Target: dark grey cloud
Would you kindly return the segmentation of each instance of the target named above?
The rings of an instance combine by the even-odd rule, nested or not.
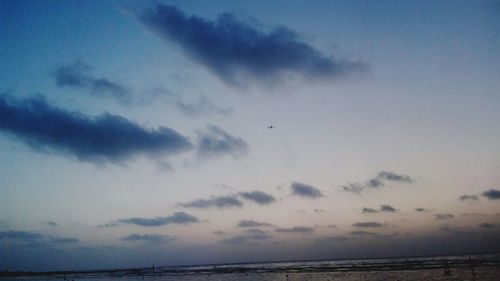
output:
[[[364,207],[362,210],[362,213],[365,214],[369,214],[383,212],[391,212],[389,213],[397,212],[397,209],[389,205],[385,204],[381,205],[380,204],[380,208],[378,210],[371,208]]]
[[[376,233],[360,230],[356,230],[358,231],[353,231],[349,232],[350,235],[359,236],[374,236],[378,235]]]
[[[301,41],[295,31],[282,27],[276,28],[268,33],[260,31],[253,27],[236,19],[230,14],[222,14],[214,21],[207,20],[196,16],[188,16],[182,11],[172,6],[158,3],[155,7],[147,10],[139,17],[141,22],[161,36],[176,43],[195,61],[205,66],[225,82],[234,85],[239,85],[249,77],[265,81],[278,80],[283,73],[292,73],[299,74],[307,78],[323,78],[332,79],[348,74],[363,72],[368,69],[367,64],[362,62],[337,59],[332,56],[326,56],[305,42]]]
[[[7,95],[0,95],[0,131],[25,143],[37,151],[58,152],[69,154],[82,161],[101,162],[118,162],[126,160],[138,155],[145,155],[153,157],[160,155],[177,153],[191,149],[192,145],[189,140],[172,129],[165,127],[160,127],[156,129],[148,129],[123,117],[106,113],[95,117],[87,116],[77,112],[71,112],[48,104],[44,99],[39,97],[22,100],[17,100]]]
[[[79,241],[78,239],[70,237],[50,237],[50,241],[54,243],[61,244],[67,244],[78,243]]]
[[[57,226],[57,223],[53,221],[49,221],[46,223],[50,226]]]
[[[290,187],[293,195],[295,195],[303,197],[315,199],[318,198],[323,197],[323,195],[321,191],[317,188],[313,186],[306,184],[298,182],[293,182]]]
[[[349,183],[346,185],[342,186],[343,191],[359,194],[368,189],[377,189],[383,187],[389,183],[409,183],[414,182],[414,179],[407,175],[403,175],[388,171],[381,171],[374,177],[368,180],[364,183]]]
[[[57,67],[53,73],[57,87],[67,87],[87,89],[92,95],[100,97],[110,97],[122,103],[129,103],[131,99],[130,91],[125,87],[106,78],[95,78],[89,72],[93,69],[88,64],[81,60],[78,60],[73,63]]]
[[[242,202],[235,196],[219,196],[217,197],[212,197],[208,199],[199,199],[189,202],[185,203],[181,203],[180,205],[187,208],[200,208],[204,209],[205,208],[216,207],[220,209],[225,208],[237,207],[241,207],[243,206],[243,202]]]
[[[431,210],[424,208],[415,208],[415,211],[420,212],[430,212]]]
[[[206,131],[202,132],[198,132],[198,155],[204,158],[208,158],[218,156],[230,155],[234,158],[244,155],[248,153],[248,144],[241,138],[233,136],[228,133],[222,129],[214,125],[209,125]]]
[[[231,108],[222,108],[212,102],[211,100],[204,96],[202,96],[197,100],[193,102],[187,102],[179,100],[176,101],[175,104],[179,110],[187,116],[196,117],[203,115],[214,113],[222,115],[229,115],[235,110]]]
[[[479,197],[476,195],[463,195],[459,197],[459,200],[462,201],[475,201],[479,200]]]
[[[367,208],[365,206],[362,210],[362,213],[365,214],[378,213],[378,210],[376,210],[372,208]]]
[[[279,228],[275,230],[276,232],[285,233],[310,233],[314,232],[314,228],[312,227],[298,226],[294,226],[296,227],[286,228]]]
[[[164,217],[146,218],[137,217],[122,219],[117,220],[119,223],[132,224],[140,226],[149,227],[154,227],[166,225],[171,224],[186,224],[197,223],[201,221],[199,219],[187,213],[183,212],[175,212],[173,215]]]
[[[491,200],[495,200],[500,199],[500,190],[492,189],[489,190],[484,192],[482,195]]]
[[[436,214],[435,217],[437,220],[446,220],[454,218],[455,216],[452,214],[442,213],[444,214]]]
[[[240,192],[239,195],[245,199],[253,201],[256,203],[263,205],[267,205],[272,203],[276,201],[276,199],[271,195],[267,193],[260,191],[253,191],[249,192]]]
[[[252,220],[241,220],[238,224],[237,226],[240,227],[270,227],[273,225],[265,222],[260,222]]]
[[[151,234],[143,234],[145,235],[137,234],[131,234],[120,238],[120,240],[129,242],[138,241],[155,244],[158,243],[165,243],[174,240],[173,238],[167,235]]]
[[[11,230],[9,231],[3,231],[5,232],[0,231],[0,239],[5,239],[22,240],[26,241],[30,240],[34,240],[43,239],[45,235],[39,234],[41,233],[22,231]]]
[[[380,223],[376,222],[360,222],[352,224],[353,227],[361,227],[372,228],[383,227],[384,225]]]
[[[398,212],[396,211],[398,210],[393,207],[389,205],[383,204],[385,205],[381,205],[380,208],[380,212]]]

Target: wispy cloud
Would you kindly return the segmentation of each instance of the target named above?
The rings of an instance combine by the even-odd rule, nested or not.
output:
[[[195,200],[185,203],[181,203],[180,205],[187,208],[201,208],[201,209],[213,207],[219,208],[219,209],[235,207],[241,207],[243,206],[243,202],[242,202],[235,196],[220,196],[216,197],[212,197],[207,199],[199,199]]]
[[[376,222],[360,222],[352,224],[353,227],[368,228],[376,228],[383,227],[384,225],[380,223]]]
[[[267,193],[260,191],[252,191],[250,192],[240,192],[239,195],[244,198],[244,199],[253,201],[258,204],[263,205],[267,205],[272,203],[276,201],[276,199],[271,195]]]
[[[263,81],[279,80],[283,73],[292,73],[299,74],[307,78],[323,78],[332,79],[348,74],[364,72],[369,68],[366,63],[344,59],[337,59],[332,56],[326,56],[299,38],[295,31],[282,27],[276,28],[269,33],[265,33],[247,24],[237,20],[233,15],[226,13],[221,15],[214,21],[187,15],[182,11],[172,6],[164,4],[158,4],[152,8],[145,11],[139,16],[141,22],[163,37],[178,44],[193,60],[204,65],[226,83],[240,86],[250,77]]]
[[[72,244],[80,242],[77,238],[69,237],[61,237],[42,234],[37,232],[11,230],[9,231],[3,231],[5,232],[0,231],[0,239],[8,239],[30,244],[35,245],[42,245],[48,242],[55,244]]]
[[[453,214],[443,213],[441,214],[435,214],[435,219],[440,220],[446,220],[451,219],[455,217]]]
[[[479,197],[476,195],[463,195],[459,197],[459,200],[462,201],[475,201],[479,200]]]
[[[364,183],[349,183],[341,187],[344,191],[359,194],[368,189],[377,189],[385,186],[390,183],[409,183],[414,182],[414,179],[407,175],[403,175],[388,171],[381,171],[374,177],[368,180]]]
[[[290,187],[291,189],[292,194],[295,195],[302,197],[310,198],[312,199],[316,199],[324,196],[321,191],[317,188],[313,186],[306,184],[298,182],[293,182]]]
[[[286,228],[278,228],[275,230],[276,232],[285,233],[304,233],[306,234],[314,232],[314,228],[312,227],[298,226],[294,226],[296,227]]]
[[[204,115],[214,113],[222,115],[228,115],[235,111],[231,108],[222,108],[212,102],[211,100],[204,96],[201,96],[200,98],[194,101],[189,102],[178,100],[175,103],[176,107],[183,113],[188,116],[195,117],[199,117],[197,116]]]
[[[166,225],[171,224],[186,224],[197,223],[201,221],[199,219],[187,213],[183,212],[175,212],[173,215],[164,217],[147,218],[137,217],[121,219],[118,220],[118,223],[132,224],[140,226],[149,227],[154,227]]]
[[[392,213],[397,212],[397,209],[389,205],[385,204],[379,206],[381,207],[377,210],[372,208],[368,208],[364,207],[362,210],[362,213],[365,214],[371,214],[375,213],[384,212]]]
[[[209,158],[219,156],[230,155],[234,158],[244,155],[248,153],[248,144],[241,138],[233,136],[228,133],[222,129],[214,125],[209,125],[206,131],[198,132],[198,155],[204,158]]]
[[[54,243],[61,244],[67,244],[78,243],[79,241],[78,239],[70,237],[50,237],[50,241]]]
[[[103,77],[99,78],[93,77],[90,73],[92,67],[82,60],[78,60],[70,64],[57,67],[53,73],[57,87],[67,87],[87,89],[93,96],[100,97],[110,97],[122,103],[129,103],[131,100],[131,96],[130,92],[127,88],[120,84]]]
[[[53,221],[48,221],[47,223],[48,225],[53,227],[58,225],[57,224],[57,223]]]
[[[192,148],[190,141],[172,129],[165,127],[160,127],[156,129],[148,129],[123,117],[106,113],[95,117],[87,116],[77,112],[71,112],[48,104],[44,99],[39,97],[22,100],[17,100],[7,95],[0,95],[0,131],[24,142],[37,151],[51,151],[64,153],[72,155],[83,161],[102,162],[121,162],[129,159],[137,155],[145,155],[153,157],[159,155],[178,153]]]
[[[237,226],[240,227],[270,227],[273,225],[265,222],[260,222],[252,220],[241,220],[238,224]]]
[[[482,195],[491,200],[496,200],[500,199],[500,190],[492,189],[489,190],[484,192]]]
[[[131,234],[120,238],[120,240],[129,242],[133,242],[137,241],[149,243],[154,244],[170,242],[171,241],[175,239],[170,236],[166,235],[152,234],[142,234],[144,235],[136,234]]]
[[[424,208],[415,208],[415,211],[418,212],[430,212],[431,210]]]

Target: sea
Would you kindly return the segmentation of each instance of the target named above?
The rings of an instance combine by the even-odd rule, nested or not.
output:
[[[110,280],[119,281],[208,281],[235,281],[239,280],[250,281],[292,281],[296,280],[323,281],[340,280],[353,281],[376,280],[463,280],[471,280],[500,281],[500,254],[485,254],[481,255],[469,255],[399,258],[306,261],[249,263],[185,266],[174,266],[108,270],[56,272],[0,272],[0,281],[38,281],[42,280],[59,281],[91,280],[100,281]]]

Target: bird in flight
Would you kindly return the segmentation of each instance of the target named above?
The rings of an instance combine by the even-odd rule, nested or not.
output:
[[[269,130],[270,129],[276,128],[272,125],[269,125],[267,126]]]

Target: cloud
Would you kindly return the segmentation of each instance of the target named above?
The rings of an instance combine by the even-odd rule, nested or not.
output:
[[[196,16],[188,16],[182,11],[172,6],[158,3],[156,6],[145,11],[139,16],[140,21],[162,37],[178,44],[191,59],[205,66],[226,83],[240,86],[243,81],[248,80],[249,77],[264,81],[278,80],[284,73],[293,73],[301,75],[306,78],[322,78],[333,79],[348,74],[363,72],[368,69],[368,65],[362,62],[343,59],[337,59],[332,56],[325,56],[313,47],[302,41],[294,31],[283,27],[276,28],[268,33],[262,32],[251,26],[238,20],[230,14],[226,13],[221,15],[214,21],[207,20]]]
[[[430,212],[431,210],[424,208],[415,208],[415,211],[420,212]]]
[[[266,231],[264,231],[260,229],[249,229],[246,231],[247,233],[246,237],[250,238],[248,239],[259,240],[264,240],[271,239],[273,236]]]
[[[119,219],[118,222],[121,223],[132,224],[147,227],[153,227],[166,225],[171,224],[187,224],[196,223],[200,222],[199,219],[187,213],[183,212],[175,212],[173,215],[164,217],[146,218],[136,217],[123,219]]]
[[[350,237],[342,236],[328,236],[326,237],[322,237],[318,238],[315,240],[315,244],[321,244],[342,243],[351,240],[351,238]]]
[[[167,235],[151,234],[146,234],[142,235],[138,234],[131,234],[120,238],[120,240],[130,242],[136,241],[140,241],[153,244],[170,242],[170,241],[174,240],[173,238]]]
[[[389,205],[385,204],[381,205],[380,204],[380,209],[377,210],[372,208],[368,208],[364,207],[362,210],[362,213],[365,214],[369,214],[383,212],[397,212],[397,209]]]
[[[44,238],[44,235],[34,232],[20,231],[10,230],[12,231],[1,232],[0,230],[0,239],[8,239],[19,240],[28,241],[42,239]]]
[[[393,207],[389,205],[381,205],[380,208],[380,212],[397,212],[397,210]]]
[[[222,129],[214,125],[209,125],[206,131],[202,132],[198,132],[198,155],[204,158],[208,158],[218,156],[230,155],[234,158],[244,155],[248,153],[248,144],[242,139],[238,137],[234,137]]]
[[[311,233],[315,230],[314,229],[313,227],[297,226],[294,226],[296,227],[286,228],[279,228],[275,230],[276,232],[285,233]]]
[[[327,224],[327,227],[332,228],[337,228],[337,225],[333,224],[329,224],[328,226]]]
[[[205,208],[216,207],[220,209],[225,208],[238,207],[242,207],[244,203],[240,201],[237,197],[233,196],[220,196],[218,197],[212,197],[208,199],[199,199],[189,202],[180,204],[181,206],[189,208],[200,208],[204,209]]]
[[[252,220],[241,220],[238,224],[237,226],[240,227],[270,227],[273,225],[265,222],[259,222]]]
[[[376,233],[360,230],[356,230],[358,231],[352,231],[348,233],[355,236],[374,236],[378,235]]]
[[[436,214],[435,217],[437,220],[446,220],[454,218],[455,216],[451,214]]]
[[[225,235],[225,232],[224,232],[220,230],[215,230],[217,231],[213,231],[213,234],[218,235]]]
[[[61,244],[67,244],[78,243],[79,241],[78,239],[69,237],[50,237],[50,241],[54,243]]]
[[[99,162],[119,162],[127,160],[137,155],[146,155],[152,157],[160,155],[177,153],[191,149],[192,145],[189,140],[170,128],[162,127],[155,129],[148,129],[123,117],[106,113],[95,117],[87,116],[77,112],[72,112],[50,105],[42,98],[31,98],[20,101],[5,95],[0,95],[0,131],[24,142],[37,151],[53,151],[69,154],[82,161]]]
[[[267,205],[276,201],[276,200],[272,195],[265,193],[261,191],[252,191],[250,192],[240,192],[239,195],[245,199],[253,201],[258,204],[263,205]]]
[[[70,237],[65,237],[49,236],[45,235],[35,232],[22,231],[10,230],[11,231],[0,232],[0,239],[7,239],[14,240],[26,243],[30,245],[44,245],[46,241],[56,244],[69,244],[78,243],[79,241],[78,239]]]
[[[484,228],[495,228],[496,226],[496,225],[489,223],[481,223],[479,226],[479,227]]]
[[[476,195],[463,195],[459,197],[459,200],[462,201],[475,201],[479,200],[479,197]]]
[[[53,227],[58,225],[57,224],[57,223],[53,221],[48,221],[47,223],[48,225]]]
[[[315,199],[318,198],[323,197],[323,195],[321,191],[315,187],[314,187],[310,185],[298,182],[293,182],[291,185],[292,194],[295,195],[303,197]]]
[[[482,195],[491,200],[495,200],[500,199],[500,191],[495,189],[491,189],[489,190],[484,192]]]
[[[221,108],[212,102],[211,100],[204,96],[201,96],[197,101],[193,102],[187,102],[179,100],[176,101],[175,104],[180,111],[186,115],[192,117],[197,117],[201,115],[215,113],[222,115],[228,115],[235,111],[231,108]]]
[[[383,227],[384,225],[380,223],[376,222],[360,222],[352,224],[353,227],[359,227],[374,228]]]
[[[359,194],[368,189],[377,189],[383,187],[388,183],[409,183],[414,182],[414,179],[407,175],[403,175],[388,171],[381,171],[374,177],[368,180],[364,183],[349,183],[346,185],[342,186],[343,191]]]
[[[53,73],[57,87],[66,87],[88,89],[92,95],[99,97],[110,97],[122,103],[129,103],[131,98],[130,91],[123,86],[106,78],[96,78],[88,73],[93,69],[88,64],[81,60],[78,60],[70,64],[57,67]]]
[[[364,214],[377,213],[378,211],[374,209],[370,208],[363,207],[365,208],[362,209],[362,213]]]
[[[226,244],[242,244],[247,242],[247,237],[245,236],[237,236],[222,240],[219,242]]]

